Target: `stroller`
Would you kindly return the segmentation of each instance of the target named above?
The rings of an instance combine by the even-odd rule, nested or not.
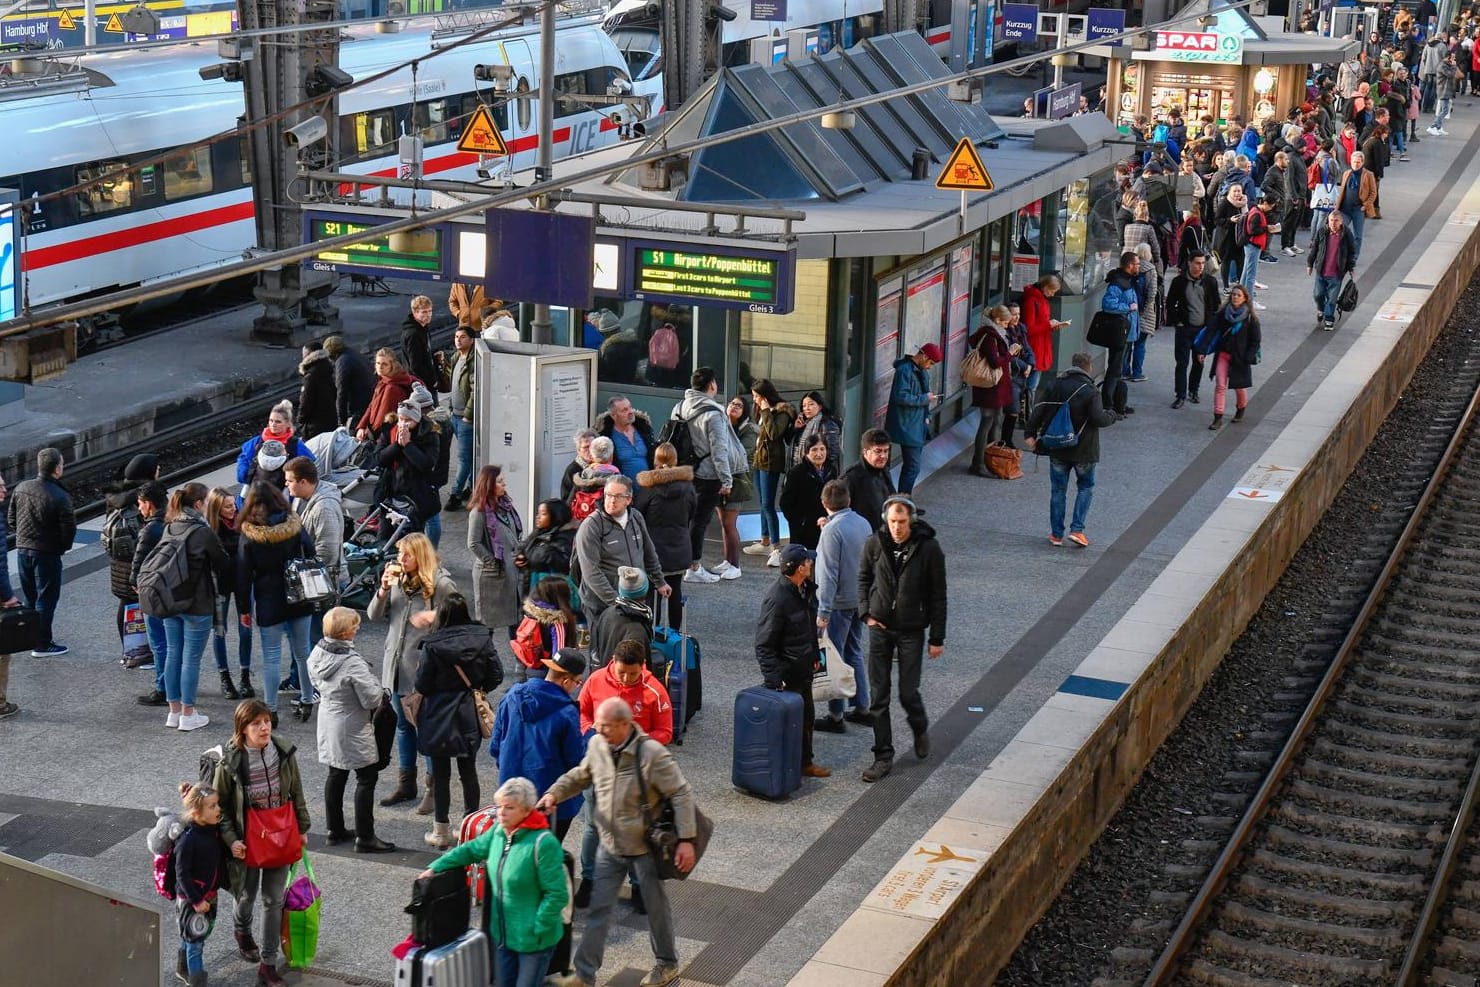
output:
[[[405,498],[392,498],[381,502],[358,522],[344,546],[344,555],[348,580],[340,595],[341,605],[365,611],[377,591],[385,564],[396,556],[398,542],[408,534],[421,530],[422,524],[417,508]]]
[[[341,426],[333,431],[321,433],[306,441],[318,467],[321,482],[329,482],[340,490],[347,518],[369,509],[373,501],[375,473],[373,466],[373,442],[358,443],[346,427]],[[355,495],[361,490],[368,492],[359,497]]]

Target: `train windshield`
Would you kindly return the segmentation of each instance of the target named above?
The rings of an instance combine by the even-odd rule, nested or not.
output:
[[[623,55],[630,75],[633,81],[642,81],[651,77],[661,70],[660,44],[658,31],[638,28],[619,28],[610,32],[611,38]]]

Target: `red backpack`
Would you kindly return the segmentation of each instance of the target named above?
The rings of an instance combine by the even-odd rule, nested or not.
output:
[[[669,370],[676,369],[679,365],[681,357],[680,341],[675,328],[671,323],[665,323],[654,332],[648,343],[648,362],[650,367]]]
[[[603,496],[603,487],[598,487],[591,489],[577,489],[572,496],[571,507],[572,519],[577,522],[582,521],[594,513]]]
[[[541,668],[543,659],[551,657],[543,636],[543,625],[533,617],[525,616],[518,625],[511,647],[518,660],[528,668]]]

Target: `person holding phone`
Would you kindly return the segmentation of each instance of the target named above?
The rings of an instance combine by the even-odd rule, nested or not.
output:
[[[1069,321],[1061,321],[1052,317],[1051,301],[1062,289],[1061,279],[1056,274],[1045,274],[1034,284],[1024,289],[1022,300],[1022,321],[1027,331],[1027,346],[1033,355],[1033,369],[1026,382],[1030,404],[1038,391],[1045,374],[1051,374],[1054,364],[1054,333],[1070,325]]]

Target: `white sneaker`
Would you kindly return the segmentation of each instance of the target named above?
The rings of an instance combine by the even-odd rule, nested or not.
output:
[[[772,550],[772,546],[768,544],[764,544],[760,542],[756,542],[742,548],[743,554],[760,556],[769,554]]]
[[[738,567],[731,564],[725,559],[711,571],[724,580],[733,580],[741,578],[742,574],[742,570]]]
[[[1431,126],[1432,127],[1427,128],[1427,132],[1434,136],[1439,136],[1442,132]]]
[[[167,716],[166,725],[167,729],[177,729],[182,718],[180,713],[175,711],[170,711]]]
[[[1449,131],[1442,129],[1442,128],[1436,131],[1437,135],[1442,136],[1449,136]]]
[[[1293,246],[1293,249],[1297,255],[1305,253],[1305,248],[1302,247],[1298,245]]]
[[[182,732],[189,732],[206,726],[210,722],[208,716],[198,712],[193,714],[183,714],[179,716],[178,730]]]
[[[766,563],[768,567],[779,567],[781,564],[781,553],[779,548],[771,551]]]
[[[683,582],[709,584],[720,581],[721,576],[700,566],[701,567],[689,569],[683,577]]]
[[[1292,247],[1286,247],[1282,248],[1282,252],[1288,256],[1292,257],[1296,256],[1296,250]]]
[[[1268,307],[1256,301],[1254,304],[1255,309],[1258,311],[1266,311]]]
[[[1261,283],[1256,280],[1254,285],[1255,290],[1259,291],[1268,290],[1268,285]]]

